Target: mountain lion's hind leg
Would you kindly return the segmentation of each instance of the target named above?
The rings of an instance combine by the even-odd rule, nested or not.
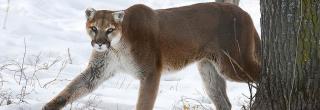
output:
[[[206,92],[215,105],[217,110],[231,110],[231,105],[226,93],[226,82],[224,78],[220,76],[218,72],[215,67],[210,60],[206,59],[202,59],[198,64],[198,68],[204,84]]]

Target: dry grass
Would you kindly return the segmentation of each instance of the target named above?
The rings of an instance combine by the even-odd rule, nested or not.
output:
[[[51,83],[58,80],[59,76],[67,65],[70,58],[61,56],[51,57],[43,55],[41,52],[37,54],[33,54],[29,55],[27,51],[27,46],[24,40],[24,51],[21,58],[11,58],[13,59],[8,58],[0,63],[0,105],[8,105],[14,103],[29,103],[24,99],[31,93],[35,91],[33,90],[37,87],[45,88]],[[39,75],[44,73],[50,73],[56,76],[53,80],[45,83],[40,83],[38,74]],[[56,70],[60,70],[56,73],[52,73],[52,71]],[[11,86],[3,86],[8,84],[7,83]],[[18,88],[19,92],[16,91]]]

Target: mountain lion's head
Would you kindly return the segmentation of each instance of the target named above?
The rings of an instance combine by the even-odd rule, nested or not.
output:
[[[111,47],[119,42],[121,38],[121,31],[122,33],[121,23],[123,19],[124,15],[124,11],[114,11],[100,10],[96,10],[92,8],[89,8],[85,11],[87,20],[86,27],[86,29],[92,41],[91,42],[92,47],[98,52],[102,52],[106,51]]]

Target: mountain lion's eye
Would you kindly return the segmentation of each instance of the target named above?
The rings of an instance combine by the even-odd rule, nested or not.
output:
[[[91,29],[93,32],[97,32],[97,28],[94,26],[92,26]]]
[[[110,28],[105,32],[110,33],[114,31],[114,29],[112,28]]]

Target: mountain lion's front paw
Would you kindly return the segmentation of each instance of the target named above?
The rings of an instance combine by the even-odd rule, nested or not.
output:
[[[64,97],[60,96],[57,97],[53,99],[42,108],[42,110],[61,110],[66,104],[66,99]]]
[[[56,105],[49,103],[46,104],[46,105],[42,107],[42,110],[59,110],[61,109],[56,106]]]

